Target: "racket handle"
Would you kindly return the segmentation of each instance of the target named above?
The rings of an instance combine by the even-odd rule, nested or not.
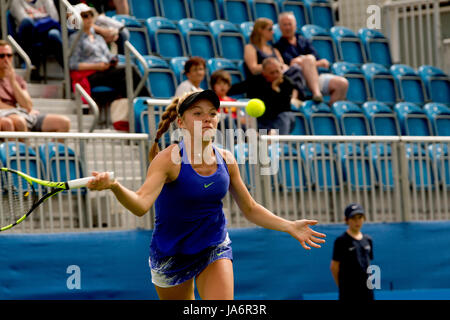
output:
[[[89,181],[96,177],[91,176],[89,177],[71,180],[67,182],[68,188],[71,189],[85,187]],[[110,180],[114,180],[114,172],[108,172],[109,178]]]

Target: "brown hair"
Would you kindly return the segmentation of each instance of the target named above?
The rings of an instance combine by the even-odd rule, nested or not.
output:
[[[231,75],[225,70],[223,68],[212,73],[210,80],[211,89],[217,82],[222,81],[226,83],[227,83],[230,87],[232,82]]]
[[[272,20],[271,20],[267,18],[259,18],[255,21],[254,26],[252,32],[250,36],[250,42],[255,45],[259,45],[261,40],[261,31],[268,26],[273,24]]]
[[[12,47],[8,41],[1,39],[0,42],[0,47],[5,46],[10,46],[12,49]]]
[[[201,57],[195,56],[186,61],[185,65],[184,66],[184,72],[187,74],[190,70],[192,67],[196,66],[201,65],[206,68],[206,60]]]

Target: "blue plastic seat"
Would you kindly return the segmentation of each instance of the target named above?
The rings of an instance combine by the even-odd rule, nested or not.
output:
[[[151,97],[138,97],[134,99],[133,104],[134,108],[135,126],[135,132],[138,133],[145,133],[149,134],[150,133],[149,129],[148,120],[148,106],[145,101]]]
[[[392,146],[388,143],[372,143],[367,147],[366,152],[367,156],[371,157],[372,164],[376,175],[376,179],[379,185],[385,189],[391,189],[395,187],[393,159],[392,158]]]
[[[305,25],[310,24],[311,24],[308,13],[307,9],[304,2],[303,1],[293,0],[277,0],[278,4],[279,12],[292,12],[294,15],[296,19],[297,26],[297,30],[300,31],[300,28]]]
[[[431,122],[428,118],[424,110],[415,104],[407,102],[400,102],[402,103],[397,103],[394,107],[395,112],[397,113],[397,117],[399,120],[400,126],[402,130],[402,134],[408,136],[432,136],[433,132]]]
[[[390,70],[396,81],[397,86],[399,89],[400,99],[407,102],[411,102],[419,104],[423,104],[427,99],[426,91],[425,86],[421,78],[413,68],[409,66],[402,64],[395,64],[390,67]]]
[[[216,45],[213,36],[207,26],[202,22],[198,20],[189,18],[179,20],[178,26],[184,38],[186,44],[187,50],[187,54],[190,56],[199,56],[206,59],[217,57]]]
[[[211,59],[207,59],[208,75],[210,77],[212,73],[216,71],[221,69],[225,70],[231,75],[232,83],[233,84],[235,84],[244,81],[244,77],[243,75],[237,66],[231,61],[227,59],[221,58],[215,58]]]
[[[161,16],[173,21],[178,21],[185,18],[190,18],[189,4],[188,0],[159,0],[159,7]]]
[[[410,183],[416,188],[434,188],[435,179],[435,175],[431,161],[431,159],[427,157],[427,151],[424,146],[420,143],[409,143],[406,147],[406,157],[408,162],[409,174],[408,174]]]
[[[398,89],[394,78],[387,68],[380,64],[372,63],[367,63],[362,66],[362,70],[365,76],[370,88],[371,98],[374,100],[383,102],[389,105],[393,105],[400,100],[399,99]]]
[[[396,136],[401,135],[401,130],[398,121],[396,113],[387,105],[381,102],[375,101],[368,101],[362,105],[362,111],[366,116],[369,122],[372,135]]]
[[[308,135],[311,133],[310,132],[306,118],[303,113],[299,112],[293,112],[295,115],[295,124],[293,129],[290,134],[291,135]]]
[[[251,8],[253,17],[253,21],[259,18],[267,18],[271,20],[275,23],[278,19],[278,16],[279,12],[277,2],[273,0],[248,0],[248,2]]]
[[[333,10],[331,4],[328,0],[304,0],[304,2],[308,11],[311,25],[312,24],[318,25],[328,30],[335,25],[335,20]]]
[[[306,143],[300,146],[302,159],[305,161],[305,169],[309,171],[310,180],[318,190],[324,190],[339,189],[339,178],[337,170],[337,164],[334,155],[327,145],[319,143]]]
[[[335,62],[331,66],[332,73],[346,78],[349,84],[346,99],[350,101],[358,104],[362,104],[367,101],[370,97],[370,89],[367,80],[362,71],[357,65],[351,63],[345,62]]]
[[[47,179],[53,181],[66,181],[81,178],[85,176],[81,160],[72,148],[60,143],[52,143],[42,144],[38,147],[40,158],[47,173]],[[82,193],[86,193],[86,189],[82,189]]]
[[[148,66],[149,70],[147,85],[153,98],[171,98],[174,96],[177,85],[177,81],[175,75],[171,69],[168,63],[164,59],[154,56],[143,56]],[[142,65],[138,62],[138,68],[143,75],[144,70]]]
[[[418,73],[422,79],[426,87],[428,96],[431,101],[434,102],[449,104],[450,106],[450,77],[446,74],[440,69],[436,67],[427,65],[423,65],[418,68]]]
[[[364,150],[366,146],[362,146],[358,143],[339,143],[335,148],[336,157],[340,160],[343,174],[343,181],[349,184],[353,190],[358,189],[371,189],[372,185],[372,178],[370,166],[370,160]]]
[[[338,57],[339,61],[343,61],[361,65],[367,62],[366,53],[365,55],[364,47],[359,37],[350,29],[345,27],[339,26],[335,26],[330,29],[331,35],[335,43],[338,53]]]
[[[367,58],[367,61],[370,62],[381,64],[388,68],[392,65],[392,60],[389,43],[388,39],[380,32],[376,30],[366,28],[362,28],[358,31],[358,35],[364,45]]]
[[[251,11],[250,6],[247,0],[218,0],[220,7],[222,11],[222,16],[223,20],[230,21],[231,23],[238,24],[248,21],[253,21],[253,19]]]
[[[243,60],[243,54],[246,41],[239,28],[234,24],[230,22],[223,20],[217,20],[209,22],[209,27],[214,38],[218,50],[218,54],[220,57],[235,61]]]
[[[444,104],[440,103],[432,103],[428,103],[422,107],[427,115],[431,122],[433,127],[434,133],[437,136],[450,136],[450,107]]]
[[[249,189],[255,187],[256,183],[256,178],[257,176],[255,170],[256,168],[255,163],[251,163],[250,158],[250,152],[248,143],[239,143],[234,146],[234,155],[238,165],[240,173],[244,183]]]
[[[301,29],[301,33],[308,39],[312,41],[312,44],[321,59],[323,58],[328,60],[331,64],[337,61],[338,53],[334,42],[332,38],[330,33],[324,28],[318,25],[313,25],[304,25]]]
[[[311,101],[307,101],[300,107],[300,111],[305,115],[312,135],[339,135],[340,133],[339,125],[335,115],[332,112],[330,107],[324,103],[316,104]]]
[[[185,56],[187,55],[184,41],[183,37],[181,33],[173,22],[166,18],[162,17],[152,17],[147,19],[145,23],[148,31],[152,47],[154,52],[168,60],[174,57]]]
[[[158,0],[144,0],[146,1],[138,0],[129,0],[130,14],[139,20],[143,22],[150,17],[157,16],[161,15],[160,14],[158,4]]]
[[[343,135],[370,135],[370,126],[368,121],[364,114],[359,106],[349,101],[338,101],[333,104],[331,108],[333,113],[337,118],[340,125],[341,131]]]
[[[220,19],[221,15],[218,2],[215,0],[190,0],[190,7],[191,17],[195,19],[199,20],[203,22],[208,22]]]
[[[241,30],[241,32],[244,37],[246,41],[246,43],[249,43],[250,39],[250,36],[253,30],[254,24],[254,22],[252,21],[245,21],[247,22],[242,22],[239,26]]]
[[[147,30],[135,17],[127,15],[116,15],[112,18],[120,22],[122,22],[129,31],[130,35],[129,41],[137,50],[137,51],[143,55],[147,55],[151,53],[151,48],[150,41],[148,35]]]
[[[430,158],[436,166],[437,176],[440,182],[446,185],[448,189],[450,186],[450,160],[449,153],[450,145],[447,143],[439,143],[437,144],[432,144],[428,146],[428,150]]]

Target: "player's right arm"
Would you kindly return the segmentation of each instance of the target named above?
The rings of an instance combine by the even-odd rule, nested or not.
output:
[[[174,172],[176,171],[176,164],[172,161],[171,156],[170,147],[159,153],[152,161],[148,169],[146,178],[142,186],[137,191],[133,191],[120,184],[118,180],[110,181],[109,180],[106,173],[102,173],[92,172],[96,179],[90,181],[87,186],[89,189],[98,190],[111,189],[114,194],[120,203],[131,212],[137,216],[142,216],[147,213],[156,200],[166,182],[173,179]]]

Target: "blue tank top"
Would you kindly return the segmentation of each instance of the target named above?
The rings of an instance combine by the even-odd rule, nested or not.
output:
[[[227,165],[217,149],[213,146],[217,163],[217,171],[210,176],[203,176],[197,173],[192,167],[185,152],[183,140],[179,144],[181,155],[181,169],[176,180],[165,184],[155,203],[155,226],[150,247],[150,256],[161,258],[178,254],[196,254],[207,247],[219,244],[225,240],[227,232],[226,227],[227,221],[224,213],[222,200],[225,196],[229,188],[230,179]]]

